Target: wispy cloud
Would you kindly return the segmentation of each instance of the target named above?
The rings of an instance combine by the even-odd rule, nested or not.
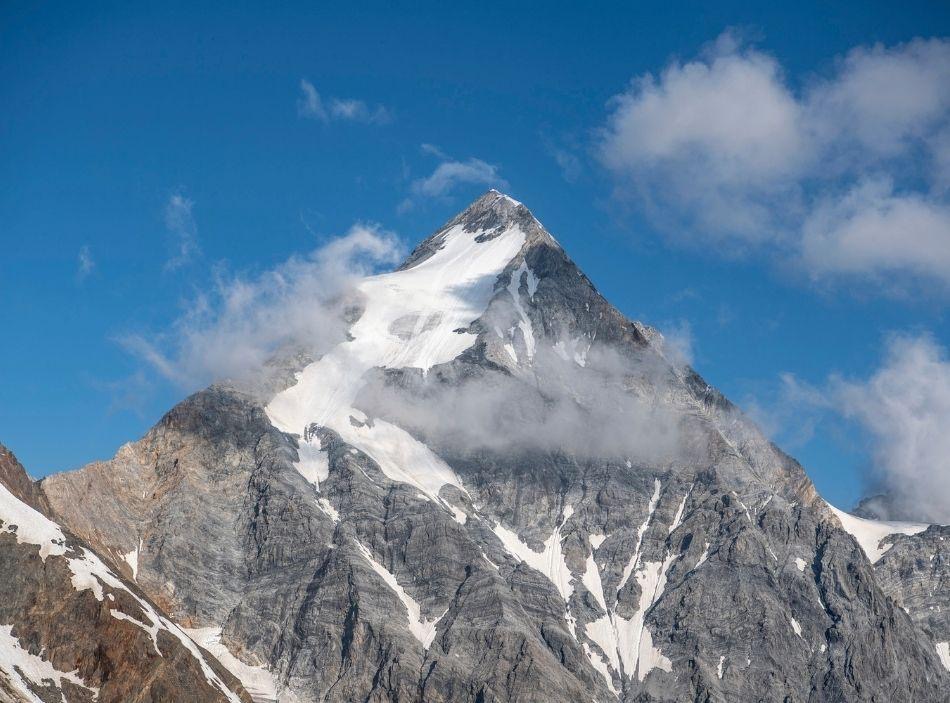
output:
[[[77,259],[77,270],[76,275],[77,281],[81,282],[87,278],[95,269],[95,262],[89,246],[85,244],[80,247]]]
[[[647,74],[636,77],[628,89],[614,98],[597,148],[601,161],[616,178],[616,194],[639,203],[674,240],[721,253],[741,253],[764,249],[794,260],[815,280],[861,277],[866,280],[925,279],[950,290],[950,202],[950,39],[919,39],[893,47],[858,47],[838,60],[832,73],[797,91],[791,88],[776,57],[744,44],[736,34],[728,31],[690,62],[672,61],[659,75]]]
[[[171,195],[166,203],[164,211],[164,219],[166,228],[172,237],[172,245],[174,252],[165,265],[165,269],[169,271],[177,269],[191,262],[200,250],[198,243],[197,227],[192,213],[194,202],[179,192]]]
[[[160,376],[189,391],[223,378],[242,378],[259,369],[278,352],[288,349],[302,349],[313,354],[320,353],[330,344],[340,341],[346,331],[343,313],[348,292],[357,279],[375,271],[378,266],[399,262],[404,248],[394,235],[374,225],[358,224],[343,236],[332,240],[304,257],[293,257],[276,267],[254,276],[237,276],[219,270],[212,289],[195,296],[170,328],[157,334],[132,333],[121,336],[118,342]]]
[[[478,184],[506,189],[509,185],[500,175],[498,166],[473,157],[463,161],[456,160],[446,154],[437,147],[430,144],[424,144],[420,147],[424,153],[435,156],[440,162],[430,175],[413,180],[410,185],[411,196],[402,201],[399,207],[400,211],[410,210],[419,200],[443,198],[451,194],[461,184]]]
[[[389,110],[383,105],[370,106],[363,100],[351,98],[340,98],[332,97],[326,100],[319,93],[311,82],[305,79],[301,79],[300,84],[301,93],[297,102],[298,115],[303,118],[312,119],[326,123],[335,120],[360,122],[368,124],[385,124],[392,121],[392,116]]]

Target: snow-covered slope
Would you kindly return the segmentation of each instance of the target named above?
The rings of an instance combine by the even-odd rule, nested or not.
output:
[[[367,424],[365,415],[352,405],[368,371],[375,368],[417,368],[425,372],[435,365],[451,361],[473,344],[478,336],[466,330],[483,313],[492,297],[498,277],[525,243],[525,234],[516,223],[487,239],[485,230],[471,231],[459,223],[440,235],[440,247],[431,257],[407,269],[365,279],[358,288],[364,310],[350,331],[350,338],[299,373],[296,384],[276,396],[267,407],[267,415],[278,429],[304,436],[303,456],[310,456],[321,450],[309,437],[307,428],[312,424],[336,430],[344,440],[373,458],[391,479],[415,486],[433,499],[445,483],[462,488],[458,477],[441,459],[399,427],[382,420]],[[308,465],[299,465],[300,471],[310,478]]]
[[[930,524],[871,520],[849,514],[829,504],[830,508],[838,518],[846,531],[853,535],[871,562],[876,564],[892,545],[885,539],[894,534],[913,535],[923,532],[928,528]]]

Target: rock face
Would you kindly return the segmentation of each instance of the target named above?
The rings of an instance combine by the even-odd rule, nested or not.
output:
[[[224,668],[196,646],[179,628],[164,617],[142,592],[112,571],[88,546],[23,501],[28,497],[35,506],[43,507],[46,502],[8,449],[0,447],[0,582],[0,701],[82,703],[184,701],[248,702],[251,698]]]
[[[894,535],[889,538],[893,544],[875,565],[875,572],[884,591],[909,614],[920,630],[928,635],[946,667],[950,670],[950,526],[935,525],[915,535]]]
[[[291,384],[266,398],[233,385],[216,385],[181,402],[139,441],[122,447],[114,459],[41,481],[56,518],[96,547],[181,625],[212,643],[257,700],[301,701],[830,701],[946,701],[950,678],[928,633],[882,589],[881,576],[797,463],[774,446],[727,400],[675,357],[655,330],[627,319],[609,304],[524,206],[492,190],[420,245],[398,271],[362,281],[355,293],[362,303],[347,340],[318,359],[302,361]],[[135,568],[120,557],[136,550]]]

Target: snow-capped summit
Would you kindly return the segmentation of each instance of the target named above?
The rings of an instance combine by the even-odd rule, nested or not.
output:
[[[541,238],[556,246],[556,242],[526,206],[511,197],[492,188],[480,197],[435,233],[421,242],[402,265],[399,270],[410,268],[431,256],[444,245],[448,238],[462,236],[469,234],[480,243],[490,241],[505,232],[516,229],[523,233],[526,241],[531,242]]]

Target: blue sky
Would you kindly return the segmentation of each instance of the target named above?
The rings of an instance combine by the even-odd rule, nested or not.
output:
[[[0,226],[4,255],[0,262],[0,437],[36,476],[110,456],[121,443],[138,437],[187,391],[134,352],[127,340],[163,335],[223,276],[254,276],[347,231],[357,222],[376,223],[412,246],[492,184],[526,203],[611,301],[625,313],[687,340],[698,371],[757,417],[806,467],[825,497],[847,507],[861,495],[868,478],[950,484],[946,456],[918,449],[950,423],[947,388],[950,148],[947,66],[950,7],[944,3],[798,3],[758,10],[757,3],[597,4],[597,10],[559,3],[460,6],[389,3],[327,7],[230,3],[96,4],[7,2],[0,10]],[[883,400],[894,383],[905,394],[896,410]]]

